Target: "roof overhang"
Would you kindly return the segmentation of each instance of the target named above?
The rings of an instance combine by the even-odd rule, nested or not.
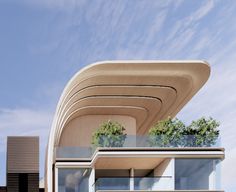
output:
[[[68,122],[77,117],[85,115],[100,114],[107,114],[128,115],[134,117],[137,121],[137,134],[145,134],[151,126],[156,122],[169,116],[174,117],[182,108],[197,92],[204,84],[208,79],[210,72],[210,67],[206,62],[200,61],[107,61],[90,65],[79,72],[71,79],[64,90],[58,105],[59,106],[56,113],[56,120],[54,130],[56,131],[55,135],[56,143],[58,143],[63,128]]]

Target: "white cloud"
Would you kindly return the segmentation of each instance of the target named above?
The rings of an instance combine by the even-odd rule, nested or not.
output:
[[[189,45],[192,40],[194,35],[196,31],[193,27],[192,29],[189,28],[184,31],[178,36],[176,36],[174,40],[170,43],[169,48],[169,52],[171,49],[172,53],[176,54],[180,55],[182,50],[187,46]]]
[[[215,5],[213,0],[209,0],[207,1],[203,1],[203,5],[199,8],[186,17],[182,20],[183,26],[187,28],[188,27],[192,25],[197,23],[198,21],[202,19],[206,16],[207,16],[208,13],[213,9]]]
[[[193,13],[191,17],[192,17],[193,20],[197,21],[201,19],[209,13],[214,7],[214,1],[212,0],[207,0],[209,1],[204,1],[204,2],[203,6],[198,9],[198,10]]]
[[[6,161],[6,147],[7,136],[40,136],[40,173],[41,177],[44,175],[45,151],[46,146],[51,125],[52,117],[53,113],[47,110],[43,110],[24,108],[8,109],[0,109],[0,133],[1,131],[0,138],[0,154],[2,154],[1,159],[2,162]],[[4,180],[1,180],[1,185],[5,185]],[[5,174],[1,173],[0,172],[0,176],[5,177]],[[5,163],[3,163],[3,167],[0,168],[4,170]]]
[[[204,18],[211,11],[212,11],[215,6],[215,2],[211,0],[205,2],[198,8],[196,10],[192,12],[188,15],[182,18],[177,20],[172,27],[170,27],[165,39],[164,42],[166,46],[166,51],[165,55],[167,56],[171,54],[175,57],[184,55],[186,47],[193,44],[192,41],[196,39],[197,35],[203,30],[199,28],[199,24],[200,20]],[[201,38],[199,43],[195,47],[195,49],[199,49],[197,53],[194,49],[191,54],[193,56],[198,56],[199,51],[200,47],[201,49],[204,43],[208,42],[207,37],[208,33],[206,33],[202,39]],[[182,4],[181,0],[179,3]]]
[[[168,11],[165,8],[164,10],[160,10],[156,16],[150,28],[149,28],[147,36],[146,35],[144,44],[149,44],[153,42],[159,34],[158,34],[161,30],[162,29],[166,19]]]
[[[6,142],[7,136],[40,136],[40,140],[41,140],[43,145],[45,146],[50,128],[51,124],[52,117],[52,113],[47,111],[40,110],[28,109],[21,108],[19,109],[0,109],[0,129],[1,133],[0,138],[0,151],[5,151],[6,149]]]
[[[27,0],[23,0],[24,3],[37,7],[38,6],[51,9],[68,10],[73,10],[73,9],[82,5],[87,1],[85,0],[43,0],[37,1]]]
[[[184,0],[174,0],[176,1],[172,1],[174,6],[174,8],[175,10],[179,8],[184,2]]]

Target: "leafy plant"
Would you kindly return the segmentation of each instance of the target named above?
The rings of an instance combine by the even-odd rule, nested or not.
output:
[[[107,121],[102,123],[96,131],[92,136],[92,144],[96,147],[122,147],[124,143],[126,138],[126,134],[124,133],[125,129],[120,123],[113,121],[109,120]]]
[[[219,132],[218,128],[220,124],[217,121],[210,117],[208,119],[204,117],[192,122],[188,127],[183,122],[176,118],[172,120],[170,117],[165,120],[158,121],[149,131],[149,137],[148,141],[150,146],[163,147],[209,147],[215,144],[219,136]]]
[[[219,122],[210,117],[211,118],[207,118],[203,117],[193,122],[188,126],[187,126],[184,132],[184,135],[188,136],[189,138],[185,140],[187,146],[197,147],[201,146],[202,147],[208,147],[213,145],[216,143],[217,139],[219,136],[219,130],[217,129],[219,126],[220,125]]]
[[[175,119],[171,119],[170,116],[168,119],[162,120],[160,121],[152,127],[149,131],[149,139],[148,141],[150,146],[168,147],[169,146],[180,146],[181,144],[181,139],[183,134],[182,134],[185,128],[185,126],[183,122],[176,118]]]

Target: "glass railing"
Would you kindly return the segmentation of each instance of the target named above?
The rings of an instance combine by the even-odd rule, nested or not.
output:
[[[86,158],[91,158],[91,156],[92,156],[94,152],[94,148],[90,147],[57,147],[56,150],[56,158],[83,158],[81,159]]]
[[[156,136],[148,136],[127,135],[123,136],[103,136],[97,139],[96,144],[86,147],[82,147],[78,146],[74,147],[58,147],[56,150],[56,158],[91,158],[94,152],[98,148],[136,148],[199,148],[220,147],[220,138],[215,138],[213,137],[209,138],[205,138],[197,137],[192,135],[180,136],[182,137],[174,136],[168,136],[164,135]]]
[[[152,177],[134,178],[134,190],[167,190],[172,188],[173,186],[173,180],[171,176],[163,176],[161,177]]]
[[[181,136],[175,135],[170,136],[166,135],[150,136],[126,135],[118,136],[114,135],[110,135],[112,136],[102,136],[98,138],[97,138],[96,142],[95,147],[159,147],[191,147],[214,147],[219,146],[219,139],[218,137],[214,137],[204,138],[199,136],[189,135],[185,135]]]
[[[97,192],[98,189],[99,190],[130,190],[130,178],[123,178],[119,177],[121,178],[101,178],[97,179],[95,183],[94,182],[94,186]]]
[[[166,190],[173,189],[170,187],[173,187],[173,181],[171,176],[168,176],[164,177],[142,177],[126,178],[122,177],[114,178],[98,178],[95,183],[95,187],[96,191],[101,190]]]

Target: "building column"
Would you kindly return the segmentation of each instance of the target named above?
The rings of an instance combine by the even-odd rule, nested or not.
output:
[[[130,190],[134,190],[134,168],[131,168],[130,171]]]
[[[95,170],[96,169],[92,168],[89,178],[89,192],[95,192]]]
[[[209,190],[215,190],[216,188],[216,160],[213,160],[212,163],[212,171],[210,175],[209,176]]]

